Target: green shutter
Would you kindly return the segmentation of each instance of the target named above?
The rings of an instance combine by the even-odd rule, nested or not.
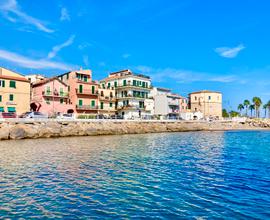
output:
[[[113,107],[113,103],[110,103],[110,107]]]
[[[0,102],[2,102],[2,95],[0,95]]]
[[[101,104],[100,107],[102,110],[104,106],[104,103],[103,102],[99,103]]]
[[[16,88],[16,81],[10,81],[10,86],[9,84],[10,88]]]
[[[83,93],[83,85],[79,85],[79,93]]]
[[[0,107],[0,112],[4,112],[4,107]]]
[[[93,99],[91,102],[91,106],[94,107],[95,107],[95,101]]]
[[[116,89],[117,85],[117,81],[114,82],[114,86]]]
[[[79,106],[82,106],[83,104],[83,100],[79,100]]]
[[[9,96],[9,101],[13,101],[14,100],[14,96],[15,95],[11,94]]]
[[[126,86],[126,80],[123,80],[123,86]]]
[[[14,107],[8,107],[8,112],[16,112],[16,108]]]
[[[133,86],[136,86],[136,80],[133,80]]]
[[[2,87],[5,87],[5,80],[3,80],[2,83]]]
[[[95,86],[92,86],[92,94],[95,94]]]
[[[107,88],[110,88],[111,85],[109,81]]]

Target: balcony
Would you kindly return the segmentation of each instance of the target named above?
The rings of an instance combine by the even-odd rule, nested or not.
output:
[[[148,97],[147,98],[144,94],[144,96],[140,95],[125,95],[123,96],[117,96],[117,99],[147,99]]]
[[[128,105],[124,106],[119,106],[118,105],[117,110],[139,110],[144,111],[145,109],[145,107],[141,107],[134,105]]]
[[[55,92],[51,91],[42,91],[42,94],[43,96],[56,97],[68,98],[68,94],[67,92],[63,92],[53,91]]]
[[[96,91],[98,90],[94,91],[94,93],[92,93],[92,89],[84,89],[82,90],[76,89],[76,94],[86,95],[93,96],[98,96],[98,91]]]
[[[105,101],[115,101],[115,97],[105,96],[99,96],[99,99]]]
[[[76,105],[76,109],[79,110],[97,110],[98,108],[98,106],[84,105]]]
[[[168,101],[168,105],[171,106],[179,106],[181,104],[177,101]]]
[[[119,85],[115,88],[121,89],[124,88],[134,88],[146,90],[150,90],[154,87],[150,86],[148,86],[148,87],[140,85],[141,86],[137,85],[133,85],[132,83],[126,83],[128,84],[123,85],[125,84]]]

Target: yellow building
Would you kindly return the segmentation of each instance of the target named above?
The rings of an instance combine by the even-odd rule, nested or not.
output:
[[[23,76],[19,74],[4,68],[0,67],[0,112],[15,112],[18,114],[25,113],[23,112],[29,111],[30,107],[30,81],[29,81]]]
[[[194,112],[202,112],[205,118],[213,117],[216,118],[221,118],[222,116],[222,94],[219,92],[204,90],[202,91],[194,92],[189,94],[190,109]]]

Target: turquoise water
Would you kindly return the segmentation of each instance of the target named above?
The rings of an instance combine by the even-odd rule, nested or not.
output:
[[[260,219],[270,218],[270,132],[198,132],[134,135],[94,137],[84,137],[0,142],[0,218],[25,219],[37,218],[96,219],[136,218],[153,219],[177,219],[181,218],[208,219],[218,218],[245,219],[249,218]]]

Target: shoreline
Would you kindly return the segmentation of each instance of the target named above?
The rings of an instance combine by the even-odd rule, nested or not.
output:
[[[111,135],[134,134],[156,133],[173,132],[207,131],[244,131],[260,130],[265,131],[270,130],[270,122],[256,119],[250,119],[244,122],[226,121],[214,121],[210,122],[206,121],[190,121],[168,120],[92,120],[86,120],[82,119],[72,120],[58,120],[54,119],[46,120],[36,120],[30,119],[26,120],[16,119],[6,120],[0,121],[0,140],[8,140],[31,139],[65,137]]]

